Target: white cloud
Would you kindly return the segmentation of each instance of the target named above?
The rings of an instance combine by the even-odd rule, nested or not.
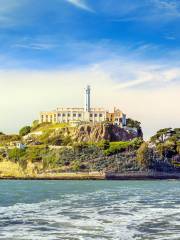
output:
[[[29,43],[25,44],[21,43],[17,44],[14,44],[13,47],[18,48],[30,49],[35,50],[47,50],[55,48],[55,45],[50,43],[45,43],[41,42],[37,43],[35,42],[33,43]]]
[[[65,0],[71,4],[75,5],[74,6],[87,11],[93,12],[93,10],[88,6],[84,0]]]

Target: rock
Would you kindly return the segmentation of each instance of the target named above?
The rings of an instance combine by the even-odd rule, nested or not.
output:
[[[128,141],[136,137],[140,137],[137,134],[133,133],[131,133],[122,128],[119,127],[112,124],[94,124],[96,125],[90,124],[84,124],[86,125],[81,125],[74,130],[71,137],[72,137],[73,140],[77,142],[99,142],[100,140],[119,141]]]

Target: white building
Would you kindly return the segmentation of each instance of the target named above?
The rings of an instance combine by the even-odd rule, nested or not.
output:
[[[40,115],[40,120],[39,118],[40,123],[47,122],[58,123],[79,122],[90,122],[95,123],[102,122],[108,120],[113,121],[115,124],[115,119],[117,123],[117,118],[115,118],[116,114],[118,117],[118,125],[125,125],[126,119],[126,115],[121,112],[121,111],[116,109],[116,112],[111,114],[103,108],[91,108],[91,90],[89,85],[85,90],[85,101],[84,108],[66,108],[60,107],[53,111],[49,112],[41,112]],[[111,120],[110,118],[109,116],[111,116]]]

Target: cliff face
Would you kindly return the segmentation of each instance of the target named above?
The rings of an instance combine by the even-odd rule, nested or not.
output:
[[[134,128],[121,128],[115,125],[111,124],[104,123],[98,124],[93,124],[89,123],[87,124],[83,124],[75,127],[70,125],[52,125],[48,124],[48,125],[41,126],[37,129],[24,137],[23,138],[24,142],[28,145],[31,143],[35,143],[52,145],[59,146],[73,145],[73,143],[93,142],[96,143],[102,140],[107,140],[110,142],[116,142],[121,141],[126,142],[138,137],[142,137],[142,132],[137,130]]]
[[[127,141],[131,140],[136,137],[140,137],[138,134],[138,133],[131,131],[131,132],[117,126],[109,124],[99,124],[95,125],[87,124],[88,125],[83,125],[76,128],[72,134],[72,139],[77,142],[98,142],[104,139],[104,140],[115,141]]]

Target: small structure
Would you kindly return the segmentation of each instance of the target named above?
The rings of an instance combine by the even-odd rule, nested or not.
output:
[[[114,112],[111,113],[107,112],[106,117],[107,115],[107,120],[110,122],[114,123],[116,125],[124,127],[126,126],[126,116],[121,110],[117,109],[114,107]]]
[[[16,144],[16,148],[21,149],[19,150],[24,150],[26,147],[26,145],[20,142],[17,142]]]

